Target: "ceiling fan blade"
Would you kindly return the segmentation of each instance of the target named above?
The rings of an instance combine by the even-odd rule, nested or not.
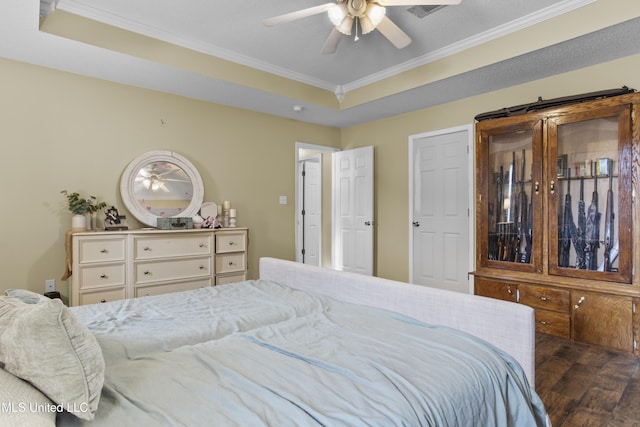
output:
[[[299,19],[319,14],[326,12],[330,9],[338,5],[335,3],[326,3],[321,5],[313,7],[300,10],[266,19],[263,22],[264,25],[269,26],[274,26],[280,24],[290,22]]]
[[[379,30],[396,48],[401,49],[412,43],[412,39],[405,33],[394,23],[387,17],[385,16],[375,29]]]
[[[461,0],[378,0],[375,2],[382,6],[403,6],[426,5],[456,5],[461,3]]]
[[[336,50],[342,38],[343,34],[335,27],[334,27],[321,50],[321,54],[333,54]]]

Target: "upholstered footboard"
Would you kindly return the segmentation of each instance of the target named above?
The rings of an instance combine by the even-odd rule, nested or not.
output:
[[[523,305],[477,296],[432,288],[374,277],[306,265],[299,263],[271,258],[260,258],[260,279],[273,281],[287,286],[328,296],[342,301],[387,309],[407,315],[424,322],[452,327],[474,335],[487,341],[514,357],[523,368],[532,387],[535,385],[535,326],[533,309]]]

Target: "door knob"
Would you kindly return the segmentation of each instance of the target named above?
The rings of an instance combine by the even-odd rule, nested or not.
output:
[[[370,226],[374,223],[371,221],[365,221],[364,224],[366,226]]]
[[[419,227],[420,225],[421,224],[417,221],[413,221],[412,224],[414,227]]]

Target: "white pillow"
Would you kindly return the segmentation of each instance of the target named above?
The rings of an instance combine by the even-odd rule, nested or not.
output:
[[[49,298],[34,292],[28,290],[22,289],[9,289],[5,292],[7,296],[16,298],[28,304],[36,304],[46,302]]]
[[[4,405],[1,412],[0,425],[16,427],[55,427],[56,417],[56,408],[52,401],[45,396],[38,390],[28,383],[16,377],[0,368],[0,404]]]
[[[62,408],[82,419],[92,420],[98,405],[104,380],[105,365],[101,350],[95,338],[86,326],[80,323],[59,298],[36,304],[26,304],[19,300],[9,297],[0,297],[0,362],[5,364],[4,369],[12,374],[29,382]]]

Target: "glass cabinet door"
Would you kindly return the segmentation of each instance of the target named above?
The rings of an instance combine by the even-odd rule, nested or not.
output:
[[[549,273],[563,276],[631,283],[631,135],[630,106],[622,105],[583,112],[547,118],[549,163],[547,180],[549,195]]]
[[[481,191],[477,224],[478,235],[477,262],[480,266],[529,271],[540,271],[542,231],[541,226],[541,195],[539,191],[541,172],[542,121],[536,120],[500,126],[493,125],[484,131],[479,123],[478,179]]]

